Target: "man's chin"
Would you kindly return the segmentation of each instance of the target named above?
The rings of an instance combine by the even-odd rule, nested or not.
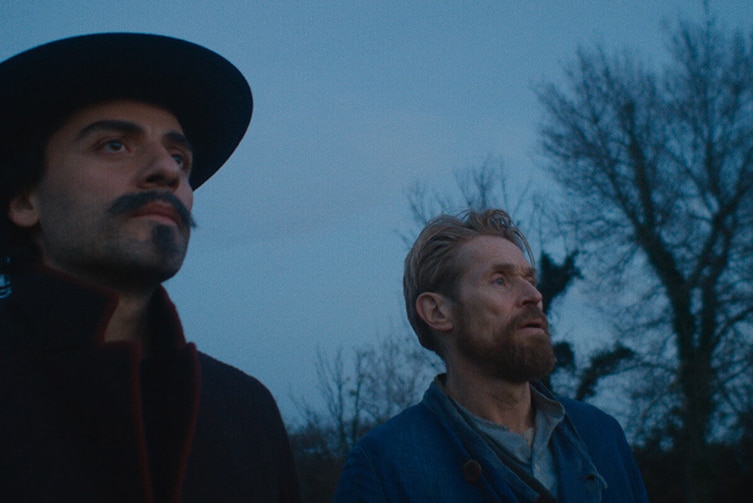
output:
[[[553,370],[556,359],[548,335],[543,340],[537,341],[528,340],[529,344],[519,344],[491,349],[483,354],[477,355],[479,365],[487,367],[493,376],[515,383],[522,383],[543,378]]]

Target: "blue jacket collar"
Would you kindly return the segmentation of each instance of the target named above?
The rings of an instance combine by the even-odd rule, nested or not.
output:
[[[509,486],[522,501],[535,501],[540,497],[539,493],[527,484],[502,462],[487,441],[472,427],[468,424],[444,390],[444,374],[437,376],[426,392],[421,403],[442,423],[455,442],[468,453],[469,458],[474,460],[481,465],[483,476],[488,478],[492,487],[500,487]],[[566,497],[557,501],[586,503],[599,501],[602,490],[606,488],[606,483],[593,464],[587,448],[566,413],[565,418],[556,428],[551,440],[554,457],[558,467],[560,494]],[[558,400],[542,383],[535,382],[531,384],[546,397]]]

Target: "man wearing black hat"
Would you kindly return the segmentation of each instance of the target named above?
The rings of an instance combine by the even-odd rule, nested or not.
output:
[[[217,54],[194,44],[163,36],[120,33],[73,37],[37,47],[0,63],[0,247],[0,497],[4,501],[72,501],[81,502],[298,501],[298,488],[287,436],[273,398],[257,380],[202,353],[185,340],[177,313],[161,283],[178,272],[185,255],[193,222],[190,211],[195,190],[225,163],[244,135],[251,117],[252,97],[246,80],[234,66]]]

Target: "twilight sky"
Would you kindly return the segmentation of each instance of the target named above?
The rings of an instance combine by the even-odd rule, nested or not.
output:
[[[348,351],[405,325],[401,291],[402,261],[408,249],[397,233],[412,227],[405,191],[417,180],[441,191],[452,188],[454,170],[479,165],[488,155],[503,158],[512,188],[547,182],[536,166],[537,125],[543,114],[531,89],[538,81],[559,79],[579,45],[601,42],[608,48],[628,47],[654,62],[665,57],[661,20],[702,17],[701,0],[364,1],[146,0],[1,0],[0,5],[0,61],[35,45],[63,37],[100,31],[130,31],[160,33],[197,42],[225,56],[240,68],[253,88],[255,107],[251,125],[242,144],[224,168],[197,191],[194,212],[198,223],[183,270],[166,285],[181,314],[187,337],[204,351],[259,378],[275,394],[286,421],[297,418],[291,395],[315,403],[318,395],[314,361],[317,348],[328,354],[341,347]],[[720,21],[728,28],[753,27],[753,1],[719,0],[710,2]],[[571,318],[590,319],[586,311],[571,313]],[[577,329],[566,327],[557,330],[577,337]],[[531,235],[536,254],[541,244]]]

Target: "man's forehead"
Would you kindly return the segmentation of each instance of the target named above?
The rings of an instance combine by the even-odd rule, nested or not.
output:
[[[117,100],[91,105],[78,110],[68,117],[57,130],[71,129],[76,130],[80,134],[93,124],[109,121],[122,121],[140,125],[144,124],[151,125],[156,124],[179,133],[183,132],[180,122],[172,112],[163,107],[144,102],[127,100]]]
[[[515,269],[519,272],[529,272],[533,269],[526,259],[522,250],[515,244],[509,240],[500,236],[483,235],[472,238],[461,246],[458,259],[463,270],[468,271],[472,268],[484,269],[499,268]]]

